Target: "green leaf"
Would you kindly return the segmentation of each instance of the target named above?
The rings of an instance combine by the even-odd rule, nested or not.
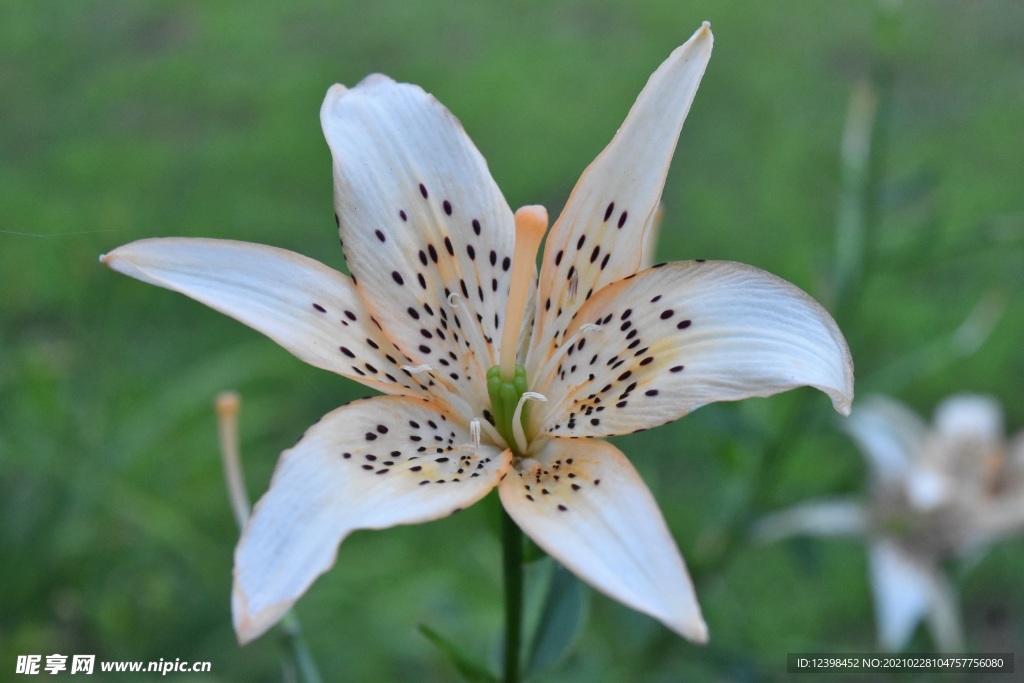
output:
[[[471,683],[497,683],[498,679],[484,665],[472,660],[456,646],[436,631],[424,624],[419,624],[418,629],[452,664],[465,680]]]
[[[552,561],[553,567],[551,577],[538,622],[534,632],[526,668],[528,676],[533,676],[560,663],[572,649],[585,622],[589,603],[589,593],[580,580],[558,563]]]

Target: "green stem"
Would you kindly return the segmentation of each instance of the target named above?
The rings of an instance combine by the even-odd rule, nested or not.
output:
[[[502,510],[503,574],[505,588],[505,622],[504,683],[519,683],[519,670],[521,638],[523,589],[523,553],[522,532],[506,511]]]
[[[304,636],[299,622],[294,612],[288,612],[282,620],[281,629],[285,647],[288,651],[299,675],[299,680],[305,683],[321,683],[322,679]]]

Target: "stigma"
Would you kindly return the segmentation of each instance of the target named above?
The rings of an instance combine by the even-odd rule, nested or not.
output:
[[[511,381],[515,378],[519,335],[522,326],[531,284],[536,268],[536,255],[541,241],[548,227],[548,215],[544,206],[532,205],[519,208],[514,215],[515,227],[515,243],[513,255],[510,288],[499,354],[500,374],[505,381]]]

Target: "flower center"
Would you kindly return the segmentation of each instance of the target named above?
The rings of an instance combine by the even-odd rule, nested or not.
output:
[[[524,394],[529,393],[525,368],[517,362],[519,340],[531,284],[535,272],[537,251],[548,225],[547,211],[541,206],[524,206],[515,212],[515,238],[509,295],[499,353],[499,365],[490,368],[487,373],[488,392],[496,428],[509,446],[520,455],[525,446],[522,436],[522,421],[525,417],[525,406],[520,407]]]

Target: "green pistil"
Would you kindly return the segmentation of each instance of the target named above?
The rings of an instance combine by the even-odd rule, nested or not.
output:
[[[500,366],[492,366],[487,373],[487,382],[493,416],[496,428],[514,453],[519,455],[514,436],[513,427],[513,419],[516,408],[523,394],[528,391],[525,367],[516,364],[514,377],[510,380],[503,378],[500,372]],[[520,419],[525,420],[528,406],[524,406]]]

